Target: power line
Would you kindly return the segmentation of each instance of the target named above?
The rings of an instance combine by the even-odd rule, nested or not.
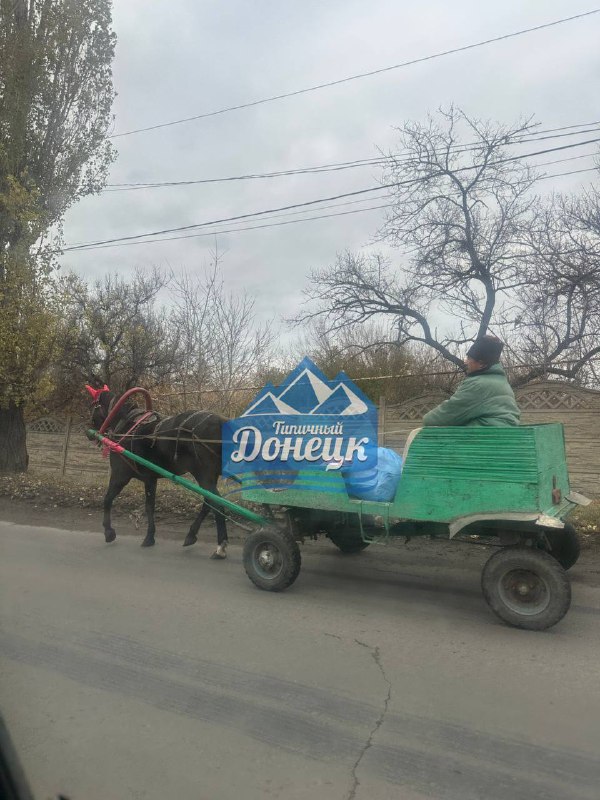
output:
[[[103,193],[146,190],[151,189],[243,181],[259,179],[269,179],[292,176],[303,174],[319,174],[366,167],[380,166],[393,160],[397,163],[408,163],[415,162],[414,158],[406,158],[401,161],[395,159],[403,155],[399,153],[386,156],[305,167],[292,168],[285,170],[266,172],[258,172],[234,176],[188,180],[181,180],[112,184],[108,184]],[[529,137],[507,143],[512,146],[528,143],[534,141],[541,141],[569,136],[577,136],[600,131],[598,127],[589,127],[600,123],[591,123],[580,126],[567,126],[563,128],[542,130]],[[551,136],[543,136],[539,135],[555,130],[561,131],[572,127],[583,127],[587,129]],[[471,152],[477,149],[471,142],[469,145],[457,145],[454,153]]]
[[[79,252],[84,252],[128,246],[149,244],[187,239],[210,237],[221,234],[228,234],[282,226],[292,224],[307,222],[348,215],[392,207],[393,203],[381,204],[383,205],[372,206],[351,211],[327,214],[274,223],[266,223],[258,225],[208,231],[208,232],[176,236],[157,238],[147,240],[110,243],[86,248]],[[586,172],[598,172],[597,167],[583,169],[543,176],[539,180],[566,176]],[[336,205],[321,207],[326,208],[338,207],[351,203],[341,203]],[[367,199],[372,200],[372,197],[350,202],[363,202]],[[399,253],[399,255],[409,255],[412,251]]]
[[[363,381],[400,379],[449,376],[458,376],[465,373],[458,365],[455,369],[441,370],[430,372],[409,373],[354,377],[348,379],[354,382]],[[237,391],[258,391],[264,389],[264,385],[249,386],[241,385],[235,385],[224,390],[207,388],[154,394],[153,398],[157,400],[174,397],[187,397],[193,395],[216,394]],[[529,369],[536,369],[544,367],[563,367],[568,368],[576,361],[572,360],[554,361],[550,364],[517,364],[506,365],[508,370]]]
[[[345,216],[358,213],[386,208],[389,208],[392,204],[388,203],[380,205],[348,211],[303,218],[272,223],[266,223],[258,225],[219,230],[180,236],[165,237],[139,241],[115,242],[85,248],[80,252],[136,245],[151,244],[159,242],[172,241],[195,238],[211,237],[217,234],[226,234],[281,226],[324,219],[334,217]]]
[[[278,223],[266,223],[258,225],[215,230],[198,234],[157,238],[139,241],[117,242],[87,247],[79,252],[84,252],[128,246],[149,244],[187,239],[210,237],[220,234],[227,234],[276,227],[289,224],[308,222],[334,217],[342,216],[393,207],[393,202],[376,206],[372,206],[351,211],[307,217]],[[541,180],[588,172],[598,172],[597,167],[546,175],[539,178]],[[341,203],[321,208],[332,208],[347,205],[352,203]],[[356,201],[350,201],[353,203],[376,199],[371,197]],[[407,255],[411,253],[400,253],[400,255]],[[278,218],[275,215],[269,218]],[[547,162],[551,164],[560,162]],[[291,212],[295,214],[304,212]],[[285,214],[280,216],[289,216]]]
[[[521,30],[429,55],[413,59],[393,65],[331,81],[326,82],[309,87],[264,98],[176,120],[113,134],[110,138],[117,138],[173,126],[220,115],[308,93],[395,70],[417,64],[441,58],[453,54],[467,51],[493,43],[506,40],[580,19],[599,13],[600,9],[593,10]]]
[[[166,234],[206,227],[213,227],[218,224],[233,222],[260,216],[270,215],[298,208],[303,208],[323,203],[371,193],[404,185],[409,185],[428,180],[436,176],[426,176],[426,177],[394,182],[377,186],[289,205],[198,223],[139,234],[131,235],[75,245],[63,248],[63,252],[76,251],[100,247],[109,244],[145,239]],[[593,139],[546,149],[498,160],[495,164],[511,162],[538,155],[570,149],[600,141],[600,136]],[[456,171],[465,171],[479,168],[476,166],[460,168]]]
[[[576,174],[588,172],[597,172],[599,171],[597,167],[593,167],[591,168],[587,168],[549,175],[543,176],[538,180],[542,180],[557,177],[561,177]]]

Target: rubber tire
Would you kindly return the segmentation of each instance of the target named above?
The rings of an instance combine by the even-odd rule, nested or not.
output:
[[[580,541],[577,533],[574,527],[570,524],[566,524],[563,530],[546,530],[545,533],[551,548],[549,552],[561,565],[563,569],[568,570],[578,561],[581,550]]]
[[[365,542],[361,539],[341,531],[337,531],[334,533],[328,533],[327,535],[334,545],[344,554],[354,554],[360,552],[369,546],[370,542]]]
[[[243,552],[243,562],[246,573],[250,580],[259,588],[266,591],[280,592],[284,590],[294,583],[300,571],[301,565],[301,556],[299,546],[290,532],[279,528],[265,528],[254,532],[248,536],[245,542]],[[282,557],[283,565],[281,571],[272,579],[266,578],[257,571],[254,561],[254,552],[259,545],[266,542],[278,549]]]
[[[554,625],[564,617],[570,606],[571,600],[571,590],[570,583],[565,571],[555,558],[540,550],[522,547],[504,547],[489,558],[484,566],[481,578],[481,584],[484,598],[494,613],[504,622],[512,626],[529,630],[544,630]],[[543,577],[550,590],[550,600],[548,606],[536,615],[524,615],[510,608],[503,600],[498,589],[499,581],[508,569],[529,570]]]

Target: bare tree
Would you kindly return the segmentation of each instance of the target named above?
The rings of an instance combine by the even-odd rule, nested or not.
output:
[[[523,383],[542,376],[557,376],[581,382],[598,384],[594,363],[600,354],[600,196],[596,190],[591,190],[575,197],[556,195],[537,214],[531,229],[531,251],[524,269],[528,277],[528,284],[521,293],[517,313],[506,315],[505,327],[512,327],[517,337],[514,352],[514,364],[518,374],[517,382]]]
[[[184,272],[172,277],[171,292],[173,300],[172,321],[179,332],[181,352],[181,368],[175,384],[183,390],[184,397],[188,390],[198,390],[210,382],[210,354],[212,305],[217,286],[219,256],[215,250],[211,268],[200,277]]]
[[[217,407],[224,414],[234,413],[239,404],[238,386],[252,384],[271,357],[276,337],[272,322],[257,324],[254,299],[245,293],[228,292],[220,273],[221,255],[215,250],[210,268],[200,277],[184,273],[174,279],[173,288],[174,305],[173,318],[182,337],[183,351],[183,368],[178,382],[185,391],[205,392],[204,403]]]
[[[383,317],[392,320],[397,345],[415,343],[429,347],[453,365],[462,366],[461,350],[466,342],[495,326],[529,280],[523,269],[523,256],[527,248],[527,232],[535,199],[530,193],[536,177],[524,161],[516,160],[510,146],[521,143],[535,129],[527,120],[510,127],[469,118],[464,112],[453,107],[423,125],[410,123],[400,129],[400,149],[407,154],[401,158],[390,153],[384,183],[392,193],[393,208],[378,238],[404,250],[403,270],[395,270],[382,255],[340,254],[334,267],[313,273],[313,283],[305,294],[318,305],[298,317],[298,322],[318,317],[325,319],[331,331]],[[445,319],[460,320],[439,331],[433,320]]]
[[[342,328],[337,331],[329,331],[323,319],[314,321],[292,346],[290,362],[292,367],[307,354],[330,379],[343,370],[376,403],[382,395],[390,403],[396,403],[425,391],[428,386],[426,378],[422,378],[420,373],[424,372],[421,355],[416,349],[406,346],[399,347],[394,338],[394,332],[382,322]]]

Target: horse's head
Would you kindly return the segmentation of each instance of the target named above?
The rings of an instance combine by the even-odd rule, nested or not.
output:
[[[115,395],[110,390],[106,384],[101,388],[96,389],[86,384],[85,388],[89,392],[92,403],[92,425],[94,429],[98,430],[101,426],[108,415],[111,403]]]

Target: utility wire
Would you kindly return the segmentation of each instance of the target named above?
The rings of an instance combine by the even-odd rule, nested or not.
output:
[[[82,252],[120,247],[186,239],[209,237],[224,234],[275,227],[335,217],[348,215],[385,208],[389,208],[392,204],[388,203],[349,211],[321,215],[273,223],[267,223],[251,226],[214,230],[198,234],[190,234],[181,236],[165,237],[139,241],[117,242],[89,247],[85,248]]]
[[[552,175],[541,176],[539,180],[543,180],[558,177],[560,177],[577,174],[589,172],[598,172],[598,167],[590,167],[592,168],[587,168],[554,174]]]
[[[358,199],[320,206],[318,211],[322,211],[383,199],[389,199],[391,195],[387,192],[380,196],[374,195]],[[135,241],[121,244],[102,245],[96,249],[102,249],[106,247],[123,246],[175,240],[182,239],[195,238],[195,234],[146,240],[139,242]],[[587,153],[582,155],[542,162],[535,166],[544,166],[567,162],[593,156],[596,153]],[[230,233],[256,229],[256,227],[271,227],[267,225],[262,226],[234,228],[227,231],[221,230],[213,230],[208,233],[201,234],[197,236],[212,236],[219,233]],[[297,210],[269,215],[268,220],[273,220],[307,213],[305,209],[297,209]],[[297,221],[304,222],[338,215],[324,215],[317,217],[307,217]],[[574,174],[573,171],[540,177],[539,179],[549,178],[564,175]],[[372,208],[357,209],[357,213],[375,208],[390,207],[394,204],[390,203],[385,206],[376,206]],[[577,171],[575,172],[595,171],[595,167]],[[227,223],[219,223],[222,225]]]
[[[225,229],[212,230],[207,232],[177,236],[164,237],[146,240],[110,243],[86,248],[81,252],[127,246],[149,244],[187,239],[210,237],[217,235],[277,227],[286,225],[313,221],[348,215],[393,207],[393,202],[381,205],[371,206],[350,211],[314,216],[274,223],[265,223],[257,225]],[[543,176],[539,180],[559,177],[588,172],[598,172],[597,167],[583,169]],[[334,205],[321,208],[338,207],[347,203],[341,203]],[[367,199],[371,200],[376,198],[370,197],[356,202],[363,202]],[[401,253],[398,255],[409,255],[410,253]]]
[[[464,375],[462,368],[457,367],[452,369],[429,372],[410,373],[355,377],[348,378],[353,382],[364,381],[417,378]],[[184,391],[162,393],[158,393],[152,396],[158,400],[172,397],[211,394],[219,394],[236,391],[256,391],[264,389],[264,385],[247,386],[238,385],[224,389],[192,389]],[[557,361],[548,364],[525,364],[518,363],[507,366],[508,370],[527,369],[535,369],[547,366],[556,367],[568,367],[574,363],[576,359]]]
[[[403,154],[399,153],[365,159],[305,167],[292,168],[285,170],[266,172],[258,172],[241,175],[190,180],[181,180],[112,184],[108,184],[106,188],[101,191],[105,194],[117,192],[142,190],[219,183],[286,177],[304,174],[319,174],[366,167],[381,166],[392,162],[396,164],[416,162],[414,157],[402,158]],[[511,146],[525,144],[531,142],[599,132],[599,127],[593,128],[584,126],[588,129],[552,136],[538,136],[507,143]],[[467,145],[457,145],[452,154],[472,152],[478,149],[471,143]],[[539,134],[549,132],[540,130]]]
[[[83,243],[63,248],[63,252],[77,251],[87,249],[97,248],[104,245],[146,239],[167,234],[207,227],[213,227],[218,224],[238,221],[260,216],[270,215],[298,208],[304,208],[323,203],[371,193],[393,188],[403,185],[409,185],[428,180],[436,176],[432,175],[425,177],[405,180],[354,191],[289,205],[214,220],[166,229],[87,243]],[[588,144],[600,142],[600,136],[593,139],[527,153],[498,160],[493,164],[512,162],[539,155],[570,149]],[[477,165],[458,169],[457,172],[478,169]]]
[[[541,30],[546,29],[594,15],[600,12],[599,8],[586,12],[495,37],[410,60],[393,65],[318,84],[313,86],[215,110],[180,119],[113,134],[110,138],[118,138],[182,124],[197,120],[216,116],[316,91],[346,83],[352,81],[374,76],[413,65],[434,60],[453,54],[467,51],[493,43],[510,39]]]

